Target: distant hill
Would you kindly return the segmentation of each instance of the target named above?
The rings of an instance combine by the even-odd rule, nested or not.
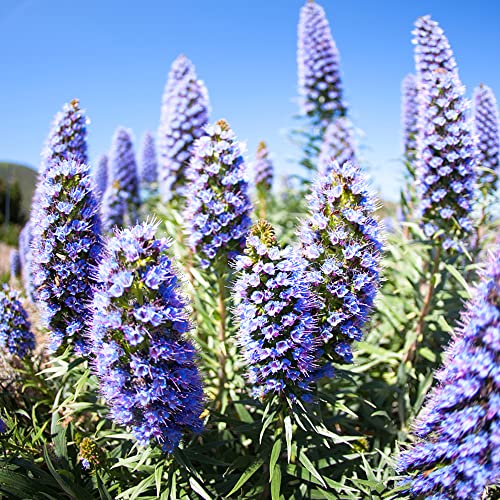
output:
[[[12,180],[16,180],[18,181],[22,196],[22,204],[23,210],[27,216],[30,210],[31,203],[36,182],[37,172],[28,166],[14,163],[0,162],[0,178],[6,181],[10,176]]]

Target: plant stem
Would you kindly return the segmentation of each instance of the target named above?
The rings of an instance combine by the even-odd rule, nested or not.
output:
[[[408,350],[404,358],[404,362],[413,361],[415,357],[418,343],[423,331],[425,320],[430,308],[434,294],[435,288],[435,277],[438,271],[440,262],[441,252],[441,246],[438,246],[432,263],[432,267],[429,278],[429,283],[425,297],[419,314],[415,331],[415,339]]]
[[[225,299],[226,297],[225,281],[222,273],[218,272],[217,274],[218,292],[218,310],[219,314],[218,335],[218,356],[219,368],[218,372],[219,386],[219,395],[221,395],[224,389],[227,380],[226,365],[227,358],[226,335],[226,321],[227,315]]]

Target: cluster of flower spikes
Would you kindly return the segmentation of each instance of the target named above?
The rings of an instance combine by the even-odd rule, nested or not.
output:
[[[21,273],[21,265],[20,254],[18,250],[14,249],[10,251],[9,259],[10,267],[10,276],[14,278],[20,277]]]
[[[356,151],[353,127],[351,121],[346,117],[340,117],[333,120],[326,129],[322,142],[318,159],[318,174],[320,177],[328,175],[328,170],[331,166],[331,158],[335,158],[337,162],[342,165],[349,160],[357,164],[356,155]]]
[[[428,84],[432,84],[433,76],[436,71],[443,71],[458,75],[458,71],[456,62],[448,40],[443,31],[436,21],[432,20],[429,16],[421,16],[415,23],[415,28],[412,32],[414,36],[412,42],[415,46],[414,52],[417,81],[417,85],[419,90]]]
[[[76,353],[86,353],[84,330],[85,322],[89,315],[89,302],[92,296],[92,287],[94,280],[92,271],[97,263],[101,249],[100,234],[100,222],[93,178],[88,165],[75,160],[64,160],[53,165],[46,173],[40,194],[38,219],[32,228],[33,234],[33,284],[36,288],[36,295],[43,324],[50,332],[50,349],[55,352],[62,346],[72,346]]]
[[[145,222],[130,229],[116,230],[115,235],[107,241],[103,257],[98,268],[99,285],[95,290],[90,338],[95,352],[100,354],[94,358],[94,368],[100,382],[101,391],[111,409],[111,416],[118,423],[131,426],[136,437],[141,444],[153,443],[161,446],[164,451],[171,452],[178,446],[184,431],[200,432],[202,427],[203,390],[196,362],[197,354],[193,345],[185,335],[190,328],[187,309],[169,254],[169,242],[165,239],[155,239],[157,223]]]
[[[309,197],[309,215],[301,224],[299,238],[302,255],[308,262],[308,278],[318,301],[317,316],[320,338],[323,343],[323,361],[352,362],[352,342],[361,340],[363,328],[373,304],[379,284],[379,263],[382,246],[380,223],[372,216],[377,202],[368,185],[366,177],[355,163],[347,162],[341,166],[332,159],[328,175],[318,178]]]
[[[176,196],[181,197],[186,196],[187,171],[195,140],[202,136],[204,127],[208,124],[209,108],[208,92],[203,82],[197,78],[194,66],[187,58],[181,55],[174,63],[169,75],[162,102],[162,108],[158,136],[159,167],[158,178],[163,199],[168,199]]]
[[[478,175],[480,184],[486,184],[488,191],[492,193],[495,189],[497,180],[500,161],[499,113],[496,99],[492,89],[485,85],[480,85],[474,91],[473,121],[476,144],[476,156],[479,169]]]
[[[267,193],[271,190],[274,176],[274,169],[273,164],[269,156],[269,151],[265,142],[261,140],[258,145],[255,160],[253,167],[254,173],[254,183],[258,192]]]
[[[31,247],[32,240],[31,223],[29,220],[20,232],[18,239],[22,282],[25,293],[29,300],[34,301],[34,290],[32,278],[32,259],[33,255]]]
[[[142,184],[149,185],[157,182],[157,164],[154,137],[150,132],[146,132],[143,139],[139,167],[139,179]]]
[[[500,252],[498,248],[489,260],[487,271],[467,305],[463,317],[463,326],[455,335],[449,348],[444,366],[437,374],[439,384],[432,392],[413,429],[419,441],[399,457],[398,470],[407,475],[405,482],[414,496],[443,500],[449,499],[480,500],[486,487],[500,481]]]
[[[102,200],[101,214],[104,231],[110,232],[114,226],[121,227],[136,224],[140,203],[138,174],[133,144],[130,132],[120,126],[116,131],[113,137],[109,155],[108,178],[108,184]]]
[[[403,149],[406,161],[414,161],[417,146],[418,124],[418,111],[417,88],[417,81],[416,76],[412,74],[408,74],[403,80],[401,85],[402,101],[401,123],[403,131]]]
[[[316,368],[318,342],[314,337],[316,326],[315,320],[311,312],[315,309],[315,303],[305,278],[306,263],[297,250],[290,247],[283,248],[278,244],[272,226],[264,220],[259,220],[251,229],[246,244],[245,255],[239,256],[235,262],[235,267],[240,273],[233,289],[234,294],[240,301],[235,310],[239,320],[238,342],[243,347],[243,355],[248,366],[249,379],[253,386],[253,395],[262,399],[269,395],[275,395],[286,397],[293,402],[297,399],[310,402],[311,396],[308,392],[312,374]]]
[[[250,215],[252,207],[248,194],[248,184],[245,178],[245,166],[241,151],[241,147],[234,134],[225,120],[220,120],[214,124],[205,127],[206,134],[196,141],[189,172],[190,181],[187,194],[189,201],[186,208],[185,215],[190,247],[200,259],[200,265],[206,269],[212,265],[216,267],[220,262],[224,265],[243,251],[248,231],[251,225]]]
[[[0,291],[0,345],[11,354],[23,358],[31,352],[35,347],[35,337],[31,330],[31,326],[27,314],[22,305],[19,292],[10,289],[5,283]]]
[[[473,202],[476,169],[474,142],[468,118],[469,104],[464,98],[464,89],[455,74],[439,70],[435,73],[435,77],[428,89],[422,92],[418,122],[419,132],[417,139],[417,151],[416,172],[419,203],[419,215],[424,232],[427,237],[438,238],[444,249],[460,250],[460,243],[472,229],[472,223],[470,218]]]
[[[342,94],[342,86],[339,68],[339,54],[335,43],[332,37],[328,21],[323,8],[312,0],[308,0],[301,10],[298,28],[298,50],[297,54],[298,70],[299,94],[301,98],[301,107],[304,114],[312,118],[318,124],[325,126],[335,117],[345,115],[346,109]]]
[[[109,160],[107,154],[102,154],[98,160],[96,165],[93,171],[94,183],[96,187],[96,197],[101,201],[103,196],[106,191],[108,184],[108,166]]]

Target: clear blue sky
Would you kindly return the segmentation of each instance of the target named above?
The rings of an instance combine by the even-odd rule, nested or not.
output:
[[[138,140],[146,130],[156,130],[159,118],[161,96],[170,64],[179,53],[184,53],[195,63],[199,76],[207,84],[213,109],[212,119],[226,118],[240,139],[246,140],[252,156],[259,139],[265,139],[273,152],[279,172],[297,171],[286,159],[295,152],[285,138],[285,131],[294,125],[296,86],[296,31],[301,0],[84,0],[0,0],[0,160],[13,160],[37,166],[41,149],[53,116],[66,101],[78,96],[91,121],[89,128],[90,155],[92,160],[107,150],[114,129],[120,124],[132,128]],[[482,82],[491,86],[500,98],[500,0],[322,0],[341,56],[341,65],[346,94],[356,126],[364,131],[363,154],[376,184],[387,197],[396,198],[401,173],[400,156],[400,81],[413,67],[411,33],[413,21],[420,15],[431,14],[445,29],[459,64],[461,77],[470,95],[474,86]]]

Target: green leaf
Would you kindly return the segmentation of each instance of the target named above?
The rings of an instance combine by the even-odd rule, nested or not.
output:
[[[272,478],[271,485],[271,499],[274,500],[279,500],[280,496],[281,480],[281,469],[279,465],[277,463],[271,471]]]
[[[155,470],[155,479],[157,496],[159,496],[161,488],[162,477],[163,473],[163,465],[159,465]]]
[[[290,416],[289,415],[284,418],[285,435],[287,447],[287,460],[289,464],[291,459],[292,445],[292,424]]]
[[[212,496],[195,478],[191,476],[189,479],[189,483],[194,491],[199,495],[206,500],[212,500]]]
[[[246,483],[255,472],[263,465],[264,462],[265,461],[259,458],[253,462],[241,476],[232,490],[228,494],[227,496],[230,497]]]
[[[277,440],[275,442],[272,449],[270,459],[269,465],[270,475],[270,482],[273,478],[274,470],[281,451],[281,436],[279,436]]]
[[[306,455],[304,451],[301,451],[299,455],[299,460],[302,464],[325,488],[326,484],[324,480],[312,463]]]

